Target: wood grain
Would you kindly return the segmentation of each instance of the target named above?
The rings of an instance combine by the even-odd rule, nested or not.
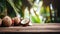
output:
[[[37,23],[33,24],[32,26],[23,27],[21,26],[17,26],[5,27],[0,27],[0,32],[60,32],[60,23],[52,23],[40,24],[35,24]]]

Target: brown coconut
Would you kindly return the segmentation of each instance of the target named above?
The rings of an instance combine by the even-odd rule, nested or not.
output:
[[[0,17],[0,27],[2,24],[2,19]]]
[[[21,21],[22,20],[18,17],[15,17],[14,20],[14,25],[20,25]]]
[[[6,26],[11,26],[12,24],[12,20],[9,16],[5,16],[3,19],[3,25]]]

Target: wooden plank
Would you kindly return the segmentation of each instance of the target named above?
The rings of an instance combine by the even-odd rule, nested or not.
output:
[[[16,26],[6,27],[0,27],[0,32],[60,32],[60,23],[47,23],[45,24],[34,24],[31,26],[24,27],[20,26]]]

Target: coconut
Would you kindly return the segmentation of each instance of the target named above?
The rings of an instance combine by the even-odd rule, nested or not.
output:
[[[12,21],[10,17],[9,16],[5,16],[3,19],[3,25],[6,26],[11,26],[12,25]]]
[[[18,17],[15,17],[14,20],[14,25],[20,25],[21,21],[22,20]]]
[[[2,19],[0,17],[0,27],[2,24]]]
[[[22,20],[21,23],[24,27],[25,26],[29,25],[29,19],[26,18]]]

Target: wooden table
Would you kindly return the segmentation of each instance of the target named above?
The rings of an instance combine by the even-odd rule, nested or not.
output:
[[[34,24],[31,26],[24,27],[20,26],[16,26],[6,27],[0,27],[0,32],[60,32],[60,23],[47,23],[45,24]]]

